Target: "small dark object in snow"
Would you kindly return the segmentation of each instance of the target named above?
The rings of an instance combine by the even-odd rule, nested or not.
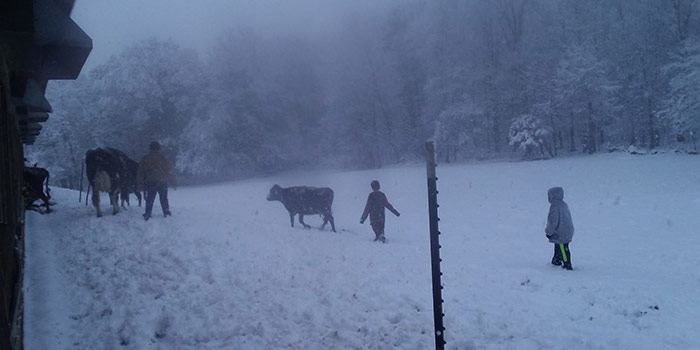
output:
[[[100,317],[111,316],[113,312],[111,308],[106,308],[101,312]]]
[[[49,182],[49,173],[46,169],[38,167],[34,166],[35,167],[24,167],[23,176],[23,180],[22,195],[24,196],[26,204],[25,209],[34,210],[42,214],[51,212],[49,199],[51,198],[48,182]],[[38,206],[32,205],[35,200],[39,200],[43,201],[45,208],[45,212],[38,211]],[[44,189],[44,183],[45,185],[45,192]]]

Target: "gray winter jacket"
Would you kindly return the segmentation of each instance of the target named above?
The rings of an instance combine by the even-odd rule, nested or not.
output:
[[[570,243],[572,240],[574,232],[574,228],[570,212],[567,203],[563,201],[564,193],[562,187],[553,187],[548,190],[548,198],[551,205],[550,206],[545,232],[550,242],[555,244]]]

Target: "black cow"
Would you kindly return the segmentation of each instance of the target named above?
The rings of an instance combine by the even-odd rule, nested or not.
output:
[[[124,177],[120,179],[120,191],[121,207],[126,209],[125,203],[129,206],[129,194],[134,193],[138,200],[138,205],[141,206],[142,202],[142,196],[137,184],[137,180],[139,163],[131,159],[124,153],[118,150],[111,148],[106,149],[118,156],[125,165],[126,172]]]
[[[138,170],[138,164],[129,158],[121,151],[111,148],[99,148],[92,150],[88,150],[85,157],[86,169],[86,174],[88,179],[89,185],[93,190],[92,202],[96,209],[98,218],[102,216],[99,204],[99,191],[108,192],[115,216],[119,211],[119,196],[128,203],[128,199],[129,193],[134,192],[139,200],[139,206],[141,201],[141,196],[136,187],[136,174]]]
[[[329,221],[331,225],[332,231],[336,232],[331,208],[334,196],[333,190],[329,188],[320,188],[303,186],[283,188],[278,185],[274,185],[271,189],[267,197],[267,201],[280,201],[289,213],[291,225],[294,228],[294,216],[299,213],[299,221],[306,229],[311,227],[303,222],[303,216],[306,215],[320,214],[324,221],[321,227],[322,230]]]
[[[22,192],[26,202],[26,209],[30,209],[34,207],[33,202],[40,199],[43,201],[47,213],[50,213],[49,201],[50,197],[49,180],[49,173],[46,169],[35,166],[33,167],[24,166],[23,177],[23,183]],[[44,193],[44,182],[46,191]]]

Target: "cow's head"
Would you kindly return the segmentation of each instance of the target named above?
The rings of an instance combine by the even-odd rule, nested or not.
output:
[[[270,201],[278,201],[282,199],[282,189],[279,185],[275,184],[270,190],[269,195],[268,193],[267,200]]]

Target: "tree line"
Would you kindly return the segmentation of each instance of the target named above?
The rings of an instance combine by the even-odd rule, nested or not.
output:
[[[76,188],[85,150],[102,146],[115,147],[136,158],[145,153],[150,140],[160,140],[181,177],[200,182],[231,179],[289,169],[320,167],[374,168],[421,158],[424,139],[435,139],[441,162],[500,157],[547,158],[579,152],[592,153],[616,149],[648,150],[670,148],[696,152],[700,120],[696,114],[700,105],[700,21],[697,17],[697,0],[580,1],[576,0],[407,0],[379,14],[349,14],[331,35],[309,38],[294,34],[266,35],[244,26],[221,33],[215,46],[203,55],[169,41],[151,39],[134,44],[74,81],[52,82],[46,94],[55,109],[35,145],[27,148],[29,158],[49,168],[62,185]]]

